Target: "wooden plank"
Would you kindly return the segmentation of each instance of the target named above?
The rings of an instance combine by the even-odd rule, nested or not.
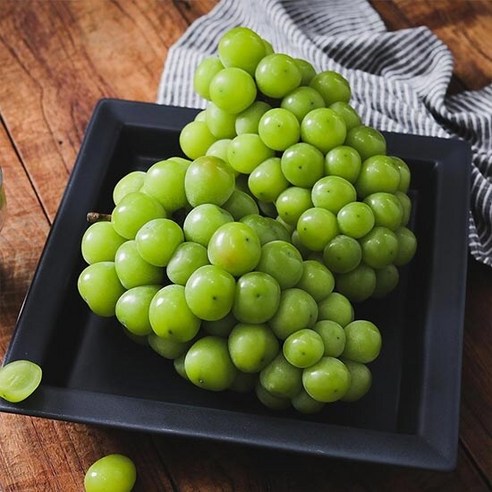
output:
[[[492,51],[490,47],[490,33],[492,29],[492,2],[485,0],[398,0],[391,1],[382,0],[370,0],[371,4],[380,14],[389,30],[394,30],[420,26],[426,26],[430,29],[447,45],[454,57],[455,62],[454,73],[455,77],[459,82],[453,84],[453,92],[465,89],[479,89],[490,83],[492,79]]]
[[[0,102],[2,115],[50,220],[54,217],[58,204],[81,142],[84,130],[96,101],[103,96],[153,102],[168,47],[177,39],[187,25],[181,14],[174,8],[171,1],[119,2],[93,0],[65,2],[18,2],[14,0],[4,0],[0,20],[0,65],[2,69],[2,83],[0,87]]]

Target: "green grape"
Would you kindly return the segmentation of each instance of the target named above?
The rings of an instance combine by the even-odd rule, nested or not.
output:
[[[228,337],[233,328],[238,322],[238,321],[231,311],[227,315],[220,319],[211,321],[204,320],[201,325],[203,331],[209,335],[219,336],[224,337]]]
[[[193,314],[201,319],[211,321],[220,319],[227,315],[231,310],[234,301],[235,287],[235,279],[227,272],[221,268],[213,265],[206,265],[197,269],[189,278],[185,286],[185,296],[186,302]]]
[[[399,242],[395,233],[385,227],[376,226],[366,235],[360,241],[362,252],[362,260],[368,265],[373,268],[382,268],[394,262],[397,258],[399,247]]]
[[[255,388],[255,393],[260,402],[266,407],[273,410],[282,410],[287,409],[290,405],[290,398],[276,396],[268,391],[258,382]]]
[[[313,399],[303,388],[298,394],[293,397],[291,401],[292,405],[295,409],[301,413],[308,414],[312,414],[320,412],[324,407],[324,403]]]
[[[137,286],[146,285],[154,285],[161,284],[163,280],[164,274],[163,268],[151,264],[144,260],[138,252],[136,241],[132,240],[126,242],[119,247],[116,253],[114,265],[116,272],[121,283],[127,290]]]
[[[391,230],[395,230],[401,225],[403,218],[404,210],[400,200],[393,193],[380,192],[369,195],[363,201],[370,206],[375,218],[375,225],[387,227]]]
[[[371,362],[377,358],[380,352],[382,343],[381,335],[376,325],[369,321],[365,320],[358,320],[352,322],[345,326],[346,342],[342,357],[352,361],[363,363],[367,363]]]
[[[288,336],[285,340],[283,346],[283,354],[287,361],[296,367],[301,368],[309,367],[318,362],[324,354],[324,344],[320,335],[316,331],[306,328],[297,331]]]
[[[286,109],[280,108],[273,108],[264,113],[259,122],[258,129],[258,133],[262,141],[270,148],[279,151],[285,150],[292,145],[298,142],[300,137],[300,125],[295,115]]]
[[[228,150],[228,161],[232,168],[238,172],[246,174],[250,174],[261,163],[265,160],[273,156],[274,152],[264,143],[258,135],[250,133],[244,133],[234,138],[231,143]]]
[[[361,120],[358,114],[352,106],[345,102],[339,101],[330,105],[329,108],[331,109],[341,116],[345,122],[347,130],[348,131],[353,128],[361,125]]]
[[[240,113],[250,106],[255,100],[257,92],[256,85],[251,75],[242,69],[234,67],[230,67],[222,70],[215,75],[209,86],[210,98],[214,104],[224,111],[234,114]]]
[[[271,275],[279,284],[282,290],[295,286],[301,278],[303,273],[303,260],[301,255],[297,249],[290,242],[282,240],[275,240],[264,244],[261,248],[261,257],[259,262],[256,267],[256,270]]]
[[[375,270],[376,276],[376,285],[372,297],[380,299],[384,297],[394,290],[398,284],[399,280],[399,274],[398,269],[395,265],[391,264],[381,268]]]
[[[116,206],[128,193],[140,191],[145,179],[146,173],[142,171],[134,171],[127,174],[120,179],[115,186],[113,190],[113,201]]]
[[[347,297],[351,302],[361,302],[371,297],[374,292],[376,285],[376,275],[374,269],[363,263],[362,263],[349,272],[337,275],[335,288],[339,292]]]
[[[349,203],[355,201],[357,197],[355,189],[351,183],[342,177],[336,176],[325,176],[315,182],[312,188],[311,195],[314,206],[326,209],[335,214],[337,214],[342,207]]]
[[[92,224],[88,227],[83,236],[81,242],[81,252],[85,261],[89,264],[105,261],[114,261],[115,254],[117,250],[126,240],[115,231],[111,222],[105,221],[101,221]]]
[[[268,327],[262,324],[237,324],[230,333],[228,340],[228,347],[231,358],[235,366],[241,371],[247,373],[255,373],[260,371],[270,363],[277,355],[279,351],[279,344],[277,339]]]
[[[258,206],[262,215],[270,218],[274,218],[278,215],[276,207],[274,203],[257,200]]]
[[[264,95],[275,98],[282,98],[301,84],[302,75],[294,59],[285,54],[274,54],[266,56],[259,62],[255,72],[256,83],[259,89]]]
[[[360,155],[363,162],[371,156],[386,154],[386,141],[383,135],[377,129],[367,126],[362,125],[351,128],[349,131],[348,129],[345,144],[346,146],[353,147]]]
[[[302,256],[305,259],[309,258],[312,253],[313,253],[309,248],[304,245],[300,239],[299,234],[297,230],[294,230],[291,235],[290,242],[297,248],[299,252]]]
[[[289,185],[289,183],[282,172],[281,165],[281,159],[277,157],[271,157],[260,164],[250,173],[248,180],[248,186],[252,194],[258,199],[264,202],[274,202],[278,197]]]
[[[346,273],[354,269],[360,264],[362,257],[362,252],[360,244],[355,238],[340,234],[333,238],[326,246],[323,251],[323,261],[327,268],[335,273]]]
[[[285,358],[281,352],[260,372],[260,383],[266,391],[274,396],[282,398],[293,398],[302,388],[302,370],[289,363]]]
[[[193,272],[197,270],[200,267],[209,264],[206,247],[201,244],[194,242],[184,242],[177,247],[167,266],[166,271],[168,277],[171,282],[184,286]]]
[[[207,125],[213,136],[219,139],[232,138],[236,135],[235,126],[235,115],[227,112],[221,109],[212,102],[207,105],[205,120]]]
[[[188,204],[185,193],[184,184],[185,175],[190,163],[186,161],[178,161],[173,158],[158,162],[151,166],[147,172],[145,178],[142,188],[142,192],[155,198],[164,208],[167,212],[171,213],[179,209],[184,207]]]
[[[210,156],[216,157],[221,159],[229,165],[228,156],[228,151],[230,144],[233,141],[230,139],[221,139],[214,142],[208,149],[205,155]]]
[[[185,370],[185,361],[186,353],[183,353],[183,354],[173,360],[173,365],[176,371],[181,377],[187,381],[189,381],[188,377]]]
[[[284,97],[281,102],[281,107],[289,111],[294,114],[300,123],[301,123],[303,119],[311,110],[324,107],[325,105],[323,98],[316,90],[311,87],[302,86],[295,89]]]
[[[301,73],[301,83],[300,85],[304,86],[308,85],[316,74],[314,67],[307,61],[303,59],[298,58],[294,58],[297,67]]]
[[[300,142],[293,145],[286,149],[281,158],[281,169],[283,174],[288,181],[295,186],[306,188],[312,187],[324,174],[324,156],[317,148],[304,142]]]
[[[147,336],[143,335],[137,335],[128,330],[123,326],[122,325],[123,332],[131,341],[139,345],[146,347],[148,346]]]
[[[278,338],[284,340],[293,333],[299,330],[312,327],[316,323],[318,316],[318,305],[311,295],[304,291],[298,288],[290,288],[282,291],[279,306],[274,316],[270,319],[269,324],[272,330]]]
[[[330,295],[334,287],[335,280],[332,273],[321,262],[314,260],[307,260],[303,262],[303,273],[300,280],[296,285],[296,287],[308,292],[317,303]]]
[[[312,366],[303,370],[302,377],[302,384],[307,393],[314,399],[321,402],[333,402],[341,399],[346,393],[350,386],[350,373],[345,364],[338,359],[333,357],[324,356],[321,360]]]
[[[237,189],[233,191],[233,192],[229,199],[223,204],[223,208],[230,213],[233,217],[235,221],[239,221],[244,217],[253,214],[259,214],[259,209],[257,204],[255,200],[248,194]]]
[[[395,194],[396,198],[399,200],[402,207],[403,213],[402,218],[401,225],[404,226],[408,225],[410,218],[411,214],[412,206],[411,200],[408,195],[398,190]]]
[[[144,224],[153,219],[160,218],[166,218],[166,211],[158,201],[152,197],[140,192],[133,192],[126,195],[112,211],[111,221],[116,232],[121,236],[127,239],[133,239],[138,231]]]
[[[301,140],[317,147],[321,152],[326,153],[332,149],[344,143],[346,135],[346,128],[344,120],[334,110],[327,108],[319,108],[311,111],[303,118],[301,125]]]
[[[334,292],[318,303],[318,321],[327,320],[335,321],[343,327],[353,321],[354,317],[354,312],[353,307],[347,297],[337,292]]]
[[[215,205],[206,203],[193,208],[186,217],[183,224],[183,229],[186,240],[198,243],[206,247],[215,231],[221,226],[234,220],[231,214],[227,211]]]
[[[131,333],[138,336],[144,336],[149,334],[152,330],[149,319],[148,313],[150,304],[155,294],[159,291],[160,287],[155,285],[147,285],[145,286],[138,286],[130,289],[123,294],[118,300],[116,304],[115,311],[116,317],[121,324]]]
[[[200,327],[200,319],[192,313],[186,302],[185,293],[185,287],[180,285],[167,285],[158,291],[152,300],[149,309],[149,318],[152,329],[158,336],[175,341],[182,342],[186,342],[194,338],[198,332]]]
[[[287,223],[295,226],[300,216],[307,210],[313,207],[310,190],[304,188],[292,186],[281,192],[275,203],[279,217]]]
[[[128,457],[120,454],[111,454],[101,458],[91,465],[85,474],[84,483],[84,488],[85,492],[129,492],[133,489],[137,476],[135,465]]]
[[[0,368],[0,398],[11,403],[17,403],[26,399],[39,387],[42,377],[42,370],[39,365],[31,361],[21,359],[6,364]]]
[[[247,109],[236,115],[235,126],[235,130],[238,135],[246,133],[250,133],[257,134],[259,122],[261,118],[271,107],[269,104],[263,101],[254,101]]]
[[[329,320],[320,320],[313,326],[313,330],[320,336],[323,342],[324,350],[323,356],[339,357],[342,354],[345,346],[346,336],[343,327],[337,322]]]
[[[270,42],[263,38],[262,40],[264,44],[265,48],[265,56],[275,53],[273,47]]]
[[[259,239],[253,229],[246,224],[238,222],[231,222],[219,227],[210,240],[208,247],[208,257],[211,264],[218,266],[235,276],[240,276],[253,270],[259,262],[262,250]]]
[[[186,342],[182,342],[160,337],[152,332],[147,336],[148,344],[152,350],[161,356],[167,359],[173,360],[178,358],[185,354],[191,345],[191,341]]]
[[[180,225],[169,219],[153,219],[142,226],[137,233],[135,240],[138,252],[143,259],[152,265],[163,267],[167,265],[177,247],[184,241],[184,235]]]
[[[281,290],[277,281],[269,274],[262,272],[249,272],[240,277],[237,282],[232,311],[236,319],[242,323],[263,323],[269,320],[277,311],[280,301]]]
[[[221,38],[219,42],[218,49],[219,58],[225,67],[236,67],[244,70],[253,76],[257,66],[260,61],[266,54],[266,49],[264,40],[249,28],[243,27],[236,27],[227,31]]]
[[[214,56],[208,56],[201,61],[195,71],[193,80],[194,84],[194,89],[196,93],[205,99],[210,100],[209,86],[214,76],[224,68],[224,67],[218,57]]]
[[[394,264],[398,266],[402,266],[410,262],[415,254],[417,246],[417,241],[415,236],[413,232],[409,229],[405,227],[401,227],[395,231],[398,244],[397,254],[394,260]]]
[[[179,140],[180,147],[186,156],[193,160],[205,155],[208,149],[217,139],[210,131],[205,121],[192,121],[183,127],[180,133]]]
[[[338,233],[337,217],[331,212],[325,209],[317,207],[313,207],[304,212],[299,218],[297,224],[297,231],[301,242],[312,251],[322,251],[326,246]]]
[[[360,197],[364,198],[373,193],[378,192],[384,192],[393,193],[398,190],[400,179],[400,173],[392,158],[384,155],[375,155],[363,161],[360,173],[355,186]]]
[[[110,317],[115,314],[115,307],[118,300],[125,290],[120,281],[116,272],[115,265],[113,262],[100,262],[87,266],[81,273],[78,279],[78,290],[82,298],[93,312],[99,316]]]
[[[353,238],[358,239],[366,235],[373,229],[375,221],[374,215],[372,209],[367,204],[360,202],[353,202],[346,205],[338,212],[337,217],[338,226],[341,232],[345,235]]]
[[[325,175],[331,175],[338,176],[345,179],[354,185],[359,175],[361,166],[361,160],[360,156],[356,150],[350,147],[342,145],[334,148],[327,153],[325,157]]]
[[[391,157],[398,168],[400,172],[400,182],[397,190],[403,193],[407,193],[410,185],[411,177],[411,172],[407,164],[401,158],[394,156]]]
[[[356,401],[363,397],[369,390],[372,384],[372,375],[370,369],[365,365],[361,363],[348,360],[343,360],[343,361],[350,373],[351,377],[351,381],[349,389],[341,399],[343,401],[351,402]]]
[[[236,376],[237,370],[233,363],[229,354],[227,341],[224,338],[212,336],[205,336],[197,341],[191,346],[186,355],[184,364],[186,373],[190,381],[197,386],[212,391],[222,391],[230,387]]]
[[[310,83],[310,86],[318,91],[324,99],[326,106],[329,106],[334,103],[339,102],[343,102],[348,103],[351,96],[351,90],[348,81],[339,73],[332,71],[325,71],[319,73],[314,76]]]
[[[246,373],[238,371],[233,381],[229,387],[230,390],[235,391],[241,393],[250,393],[255,387],[258,381],[258,377],[256,373]]]
[[[289,241],[290,237],[284,226],[274,219],[256,214],[251,214],[240,219],[240,221],[250,226],[254,230],[258,237],[262,246],[269,242],[277,240]]]
[[[226,202],[234,190],[235,184],[235,177],[232,168],[226,163],[217,157],[209,156],[204,156],[197,159],[191,164],[186,172],[184,184],[186,196],[189,203],[194,207],[203,204],[214,204],[220,206]]]

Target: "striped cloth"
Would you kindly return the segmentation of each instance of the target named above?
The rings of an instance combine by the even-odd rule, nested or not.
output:
[[[492,266],[492,84],[479,91],[468,91],[450,96],[446,95],[453,69],[453,59],[449,50],[426,26],[392,32],[387,31],[382,20],[366,0],[232,0],[222,0],[211,12],[195,21],[176,44],[169,51],[159,88],[157,102],[163,104],[199,108],[205,107],[205,101],[194,93],[192,80],[195,68],[204,57],[216,52],[218,41],[222,34],[234,26],[241,25],[249,27],[271,42],[276,52],[282,52],[308,60],[317,71],[336,70],[349,80],[352,90],[351,103],[360,115],[364,123],[383,130],[442,137],[458,136],[471,144],[473,153],[472,174],[472,202],[469,218],[469,249],[475,259]]]

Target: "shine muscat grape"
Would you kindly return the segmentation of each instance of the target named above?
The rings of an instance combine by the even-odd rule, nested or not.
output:
[[[400,158],[388,155],[385,138],[378,130],[364,124],[350,103],[351,87],[341,74],[331,71],[317,72],[309,62],[276,52],[268,42],[247,27],[236,27],[225,33],[219,41],[217,55],[205,58],[194,71],[194,90],[207,101],[207,108],[181,130],[179,143],[186,158],[175,156],[155,163],[146,171],[132,171],[115,184],[113,194],[114,208],[109,221],[92,224],[82,238],[82,256],[89,265],[79,276],[79,293],[97,316],[116,316],[128,335],[145,343],[164,358],[171,359],[178,374],[200,388],[213,391],[252,391],[266,407],[278,410],[290,407],[307,414],[320,411],[328,402],[360,400],[369,390],[373,379],[368,364],[378,357],[382,346],[381,332],[371,321],[355,319],[354,303],[388,295],[398,284],[400,268],[410,262],[416,251],[417,241],[409,226],[412,204],[408,193],[411,177],[409,166]]]

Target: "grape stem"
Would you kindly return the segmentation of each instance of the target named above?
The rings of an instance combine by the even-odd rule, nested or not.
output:
[[[96,212],[88,212],[86,218],[87,222],[91,224],[102,221],[111,221],[111,214],[108,214]]]

